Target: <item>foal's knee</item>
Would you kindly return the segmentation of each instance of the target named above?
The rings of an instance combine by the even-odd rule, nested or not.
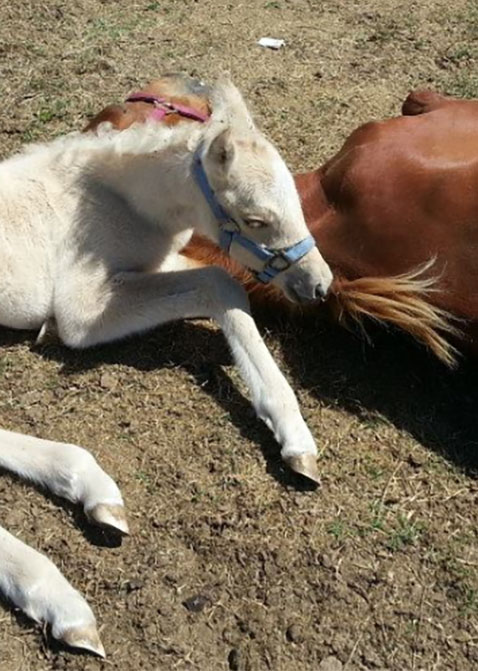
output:
[[[221,310],[232,308],[240,309],[249,313],[250,309],[248,294],[242,285],[226,271],[219,267],[211,267],[210,284],[211,297],[214,302],[214,308]]]

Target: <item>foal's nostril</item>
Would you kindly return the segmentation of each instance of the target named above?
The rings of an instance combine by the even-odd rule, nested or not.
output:
[[[314,290],[314,298],[316,299],[325,300],[326,297],[328,293],[328,288],[324,288],[324,286],[320,283],[318,284],[317,284]]]

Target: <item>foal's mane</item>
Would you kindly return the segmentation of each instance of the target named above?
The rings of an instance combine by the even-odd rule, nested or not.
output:
[[[53,160],[68,162],[75,155],[84,154],[86,159],[91,151],[99,155],[103,152],[112,153],[117,156],[153,154],[169,150],[181,150],[191,151],[196,147],[200,139],[219,128],[223,130],[228,129],[253,130],[254,124],[241,94],[227,78],[222,78],[212,87],[210,95],[214,105],[210,120],[202,124],[179,124],[172,126],[151,121],[133,123],[130,127],[120,131],[107,121],[100,124],[96,130],[84,133],[80,132],[73,132],[44,143],[35,143],[24,146],[20,151],[19,156],[39,156],[46,155]]]

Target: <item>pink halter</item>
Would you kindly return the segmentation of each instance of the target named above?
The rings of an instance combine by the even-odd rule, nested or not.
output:
[[[135,93],[128,97],[126,102],[145,102],[154,105],[154,109],[149,118],[154,119],[161,122],[167,114],[176,113],[181,116],[202,122],[206,122],[209,118],[209,116],[201,113],[194,109],[177,103],[173,103],[163,98],[152,95],[140,93]]]

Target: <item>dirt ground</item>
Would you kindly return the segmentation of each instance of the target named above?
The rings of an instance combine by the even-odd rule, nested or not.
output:
[[[0,426],[86,446],[117,481],[126,499],[133,535],[121,542],[85,524],[81,511],[5,475],[0,480],[1,524],[48,555],[86,597],[97,615],[108,656],[106,662],[62,648],[37,626],[5,604],[0,610],[0,671],[102,670],[301,671],[465,671],[478,668],[478,483],[477,364],[466,360],[452,375],[403,337],[375,329],[373,347],[331,325],[262,324],[267,341],[298,393],[305,416],[318,440],[323,484],[317,491],[306,491],[282,468],[271,433],[255,418],[238,382],[220,332],[205,323],[175,324],[128,341],[79,353],[54,344],[35,349],[34,335],[0,330]],[[49,0],[5,0],[0,5],[0,154],[5,157],[24,143],[80,128],[87,116],[163,72],[180,70],[209,79],[226,68],[244,91],[260,121],[296,171],[314,167],[336,150],[349,131],[362,121],[396,114],[409,88],[426,86],[463,96],[478,97],[478,11],[475,3],[403,0],[260,0],[228,3],[217,0]],[[261,36],[284,37],[286,47],[275,53],[255,45]]]

